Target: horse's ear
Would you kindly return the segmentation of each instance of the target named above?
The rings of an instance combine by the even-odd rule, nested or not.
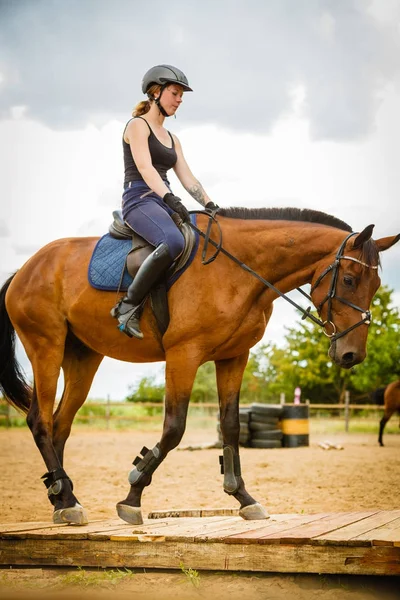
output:
[[[378,240],[375,240],[375,243],[379,253],[386,250],[391,247],[395,244],[400,240],[400,234],[397,234],[399,235],[382,238]]]
[[[374,225],[372,224],[366,227],[362,232],[358,234],[353,243],[353,248],[356,249],[361,248],[365,242],[369,240],[371,238],[374,227]]]

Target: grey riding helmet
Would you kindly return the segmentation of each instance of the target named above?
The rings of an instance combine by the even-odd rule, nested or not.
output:
[[[142,90],[145,95],[152,84],[158,84],[164,87],[169,83],[176,83],[183,87],[184,91],[193,91],[184,73],[176,67],[169,65],[157,65],[148,70],[145,74],[142,81]]]

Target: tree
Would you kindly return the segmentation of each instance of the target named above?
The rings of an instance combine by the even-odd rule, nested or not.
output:
[[[203,402],[205,403],[210,402],[216,402],[217,398],[216,381],[215,366],[213,362],[207,362],[199,367],[193,386],[191,397],[191,401],[196,403]]]
[[[131,394],[126,397],[126,401],[131,402],[163,402],[165,393],[165,384],[156,384],[156,376],[143,377],[137,385],[130,386]]]
[[[367,356],[363,363],[354,368],[351,377],[351,384],[355,392],[364,393],[379,387],[384,386],[400,377],[400,318],[398,308],[391,306],[392,301],[391,296],[393,291],[383,286],[374,297],[372,304],[372,318],[367,345]]]

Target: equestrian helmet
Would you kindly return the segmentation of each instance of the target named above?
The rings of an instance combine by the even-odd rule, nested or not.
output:
[[[142,81],[142,90],[145,95],[150,86],[154,84],[158,84],[164,86],[169,83],[174,83],[178,84],[184,88],[184,91],[193,91],[188,82],[187,78],[183,72],[177,68],[170,65],[157,65],[148,70],[145,74]]]

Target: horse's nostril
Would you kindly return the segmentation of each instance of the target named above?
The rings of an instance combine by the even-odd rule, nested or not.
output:
[[[348,365],[352,365],[354,363],[355,357],[355,353],[351,352],[346,352],[342,357],[342,364]]]

